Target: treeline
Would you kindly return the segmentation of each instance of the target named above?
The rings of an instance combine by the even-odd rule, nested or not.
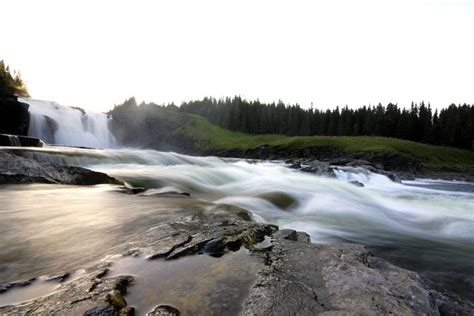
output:
[[[0,97],[8,97],[13,96],[28,97],[29,95],[27,88],[23,81],[19,72],[10,70],[9,66],[6,66],[3,60],[0,60]]]
[[[433,111],[430,106],[424,103],[416,104],[412,103],[411,108],[401,108],[394,104],[371,106],[366,106],[356,109],[346,107],[323,111],[318,109],[303,109],[298,105],[286,105],[282,102],[274,103],[263,103],[259,101],[248,101],[238,97],[224,99],[204,98],[203,100],[186,102],[181,105],[180,111],[197,114],[205,117],[215,124],[231,130],[255,134],[282,134],[292,136],[305,135],[357,136],[362,135],[392,137],[426,143],[472,149],[474,137],[474,105],[451,105],[445,109]]]

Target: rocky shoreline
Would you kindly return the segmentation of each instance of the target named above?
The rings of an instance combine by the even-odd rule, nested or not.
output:
[[[334,170],[352,169],[357,168],[367,170],[371,172],[384,175],[394,182],[400,182],[403,180],[414,180],[417,178],[422,178],[439,180],[458,181],[463,181],[474,182],[474,174],[460,172],[450,171],[430,170],[426,168],[422,168],[416,171],[393,170],[385,168],[383,164],[379,163],[373,163],[369,161],[361,159],[352,159],[344,157],[328,160],[306,159],[288,159],[284,161],[292,168],[322,176],[334,177]]]
[[[315,149],[309,148],[293,151],[289,151],[285,149],[277,150],[271,147],[263,145],[255,148],[243,150],[216,150],[207,151],[201,154],[243,159],[274,160],[284,161],[293,168],[319,175],[334,177],[333,169],[340,167],[360,167],[381,174],[388,176],[392,181],[409,180],[413,180],[416,178],[426,178],[446,180],[469,181],[474,182],[474,174],[462,172],[452,169],[447,168],[444,170],[432,170],[423,165],[421,161],[402,155],[390,152],[366,153],[362,152],[353,154],[320,151],[320,148]]]
[[[52,163],[42,162],[20,156],[10,152],[4,151],[0,151],[0,184],[38,183],[87,185],[104,184],[123,184],[122,182],[103,173],[97,172],[83,168],[70,166],[60,166]]]
[[[148,230],[132,232],[128,243],[121,246],[118,258],[134,257],[159,265],[188,258],[194,260],[203,256],[210,256],[216,260],[222,260],[243,249],[247,252],[242,262],[258,259],[260,263],[250,285],[241,289],[242,295],[229,303],[219,305],[203,304],[200,314],[222,314],[231,309],[225,304],[238,305],[239,314],[250,315],[296,314],[303,315],[378,315],[382,314],[415,315],[470,315],[474,309],[473,303],[450,294],[436,290],[416,273],[397,267],[382,259],[373,256],[365,246],[354,244],[324,245],[312,244],[307,233],[290,230],[280,230],[277,226],[253,222],[251,214],[245,210],[231,206],[210,204],[204,208],[181,208],[172,212],[172,217]],[[143,282],[132,274],[116,275],[112,273],[117,263],[117,256],[86,268],[80,276],[74,277],[76,271],[59,271],[54,275],[3,284],[0,288],[1,295],[28,289],[35,282],[56,282],[57,287],[52,291],[20,303],[0,307],[0,314],[73,314],[96,315],[133,315],[137,306],[127,303],[130,294],[143,286]],[[5,152],[0,152],[0,182],[4,184],[25,183],[97,184],[101,183],[118,184],[122,183],[104,174],[82,168],[58,166],[51,163],[44,163]],[[188,306],[155,300],[152,310],[137,310],[137,313],[152,315],[175,315],[191,313]],[[330,164],[307,163],[302,161],[294,165],[304,171],[318,173],[330,170]],[[156,203],[160,203],[161,199],[193,199],[187,195],[143,196],[139,193],[130,198],[156,199]],[[226,276],[242,277],[234,270],[220,271]],[[142,190],[123,190],[133,194]],[[118,255],[104,251],[104,256]]]
[[[260,257],[263,263],[241,306],[241,315],[285,315],[289,314],[310,315],[384,315],[388,314],[411,315],[467,315],[474,310],[474,305],[453,296],[434,290],[414,272],[399,268],[381,259],[374,257],[364,246],[355,244],[325,245],[310,244],[310,237],[306,233],[289,230],[279,230],[276,226],[256,223],[242,219],[251,215],[243,210],[219,207],[197,214],[192,210],[183,211],[174,221],[162,224],[133,240],[136,246],[123,252],[121,256],[140,256],[157,262],[176,260],[185,256],[226,256],[244,246],[252,255]],[[141,284],[135,283],[134,275],[109,276],[115,262],[107,261],[88,269],[86,274],[69,282],[58,276],[59,288],[50,295],[20,304],[0,307],[0,314],[73,314],[96,315],[134,315],[135,307],[127,305],[127,294]],[[179,315],[181,306],[169,306],[164,302],[156,301],[156,307],[147,315]],[[28,282],[3,285],[5,293],[17,286],[27,287]],[[211,310],[203,309],[200,314],[216,314]]]

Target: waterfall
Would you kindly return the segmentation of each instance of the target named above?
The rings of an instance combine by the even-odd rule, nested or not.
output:
[[[10,145],[13,146],[21,147],[21,145],[19,137],[16,135],[7,135],[7,137],[8,137],[10,141]]]
[[[0,135],[0,146],[11,146],[18,147],[22,146],[20,140],[20,139],[17,135],[1,134]]]
[[[30,122],[28,132],[29,136],[40,138],[47,143],[54,144],[83,147],[102,148],[110,148],[115,146],[115,140],[109,129],[109,119],[105,113],[95,113],[76,108],[60,105],[54,102],[37,100],[26,98],[21,98],[20,101],[29,104]]]

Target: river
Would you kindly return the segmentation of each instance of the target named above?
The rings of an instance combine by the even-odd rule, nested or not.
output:
[[[403,267],[417,271],[435,283],[473,299],[474,277],[474,184],[467,182],[419,179],[397,184],[384,176],[361,169],[341,169],[336,172],[336,178],[326,178],[292,169],[281,162],[260,162],[223,159],[216,157],[195,157],[149,150],[123,149],[81,149],[53,146],[49,147],[24,149],[26,154],[40,160],[85,167],[117,177],[131,185],[148,188],[142,195],[173,191],[190,193],[193,198],[186,207],[203,207],[210,203],[229,204],[248,209],[256,221],[276,224],[282,228],[291,228],[307,232],[314,243],[356,242],[369,246],[375,254]],[[158,221],[166,221],[166,212],[181,205],[174,205],[173,198],[159,205],[150,200],[119,193],[117,186],[100,186],[16,185],[3,187],[0,191],[0,266],[0,280],[7,281],[67,269],[73,269],[115,251],[137,227],[146,227]],[[354,185],[351,181],[362,183],[363,187]]]

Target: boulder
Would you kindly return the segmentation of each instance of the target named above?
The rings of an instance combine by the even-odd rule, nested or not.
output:
[[[313,160],[306,161],[300,163],[301,167],[300,171],[312,173],[316,175],[331,177],[335,177],[335,175],[331,168],[329,163],[328,162],[320,161],[315,159]]]
[[[75,184],[80,185],[111,184],[122,184],[122,182],[103,173],[97,172],[80,167],[66,166],[59,166],[55,164],[46,162],[41,162],[31,159],[19,156],[6,151],[0,151],[0,184],[35,183]]]
[[[19,102],[16,97],[4,97],[0,96],[0,133],[4,134],[23,135],[27,135],[30,118],[29,112],[28,111],[29,105],[25,103]]]
[[[178,316],[180,315],[180,311],[176,308],[172,306],[168,305],[159,305],[152,311],[146,314],[148,316]]]
[[[360,187],[364,187],[364,184],[358,181],[350,181],[350,183],[356,186]]]

